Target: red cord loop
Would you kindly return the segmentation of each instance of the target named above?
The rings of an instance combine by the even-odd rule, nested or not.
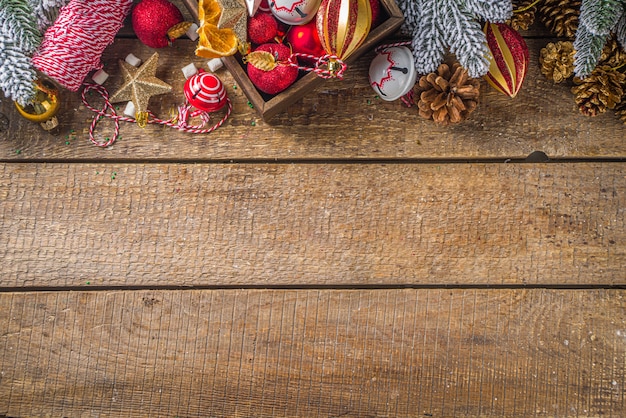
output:
[[[295,67],[300,70],[316,73],[320,78],[327,79],[334,78],[343,79],[343,75],[347,68],[347,65],[335,55],[331,55],[329,54],[319,57],[313,55],[301,53],[292,53],[287,61],[290,66]],[[315,62],[315,66],[313,67],[300,66],[296,58],[304,58]]]
[[[96,84],[86,84],[82,92],[81,96],[83,104],[89,109],[96,113],[90,127],[89,136],[90,141],[95,145],[101,147],[107,147],[113,144],[119,138],[119,120],[133,123],[137,123],[134,118],[118,115],[115,109],[110,102],[108,92],[103,86]],[[203,128],[210,122],[210,113],[199,110],[191,111],[192,107],[188,104],[183,105],[178,107],[178,114],[171,119],[167,120],[156,118],[154,114],[148,112],[147,124],[158,124],[168,126],[185,132],[197,134],[204,134],[212,132],[223,125],[232,112],[232,102],[227,97],[227,109],[225,115],[214,125],[208,128]],[[97,141],[94,134],[96,127],[102,117],[110,118],[114,120],[115,128],[113,135],[104,142]],[[86,94],[92,91],[99,93],[104,100],[104,104],[102,109],[96,109],[87,102]],[[188,124],[188,119],[194,117],[200,117],[202,123],[197,126]]]

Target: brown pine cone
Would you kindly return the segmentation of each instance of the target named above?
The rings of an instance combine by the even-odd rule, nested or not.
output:
[[[599,65],[605,65],[610,66],[615,68],[626,64],[626,51],[621,46],[617,40],[613,33],[607,41],[602,51],[601,56],[599,59]]]
[[[430,73],[420,78],[414,89],[414,100],[417,105],[421,117],[434,120],[438,124],[446,125],[463,121],[477,106],[480,93],[480,80],[469,78],[466,70],[458,63],[454,63],[451,69],[447,64],[441,64],[436,73]]]
[[[574,67],[574,56],[575,52],[573,48],[573,43],[569,41],[559,41],[555,43],[548,43],[545,47],[541,49],[539,58],[542,74],[555,83],[559,83],[569,78],[573,75]]]
[[[544,0],[539,7],[538,11],[541,20],[552,33],[559,37],[566,37],[572,39],[574,38],[578,25],[580,12],[581,0]]]
[[[534,5],[535,1],[533,0],[513,0],[513,14],[511,18],[506,23],[514,29],[518,31],[521,30],[527,30],[534,22],[537,9],[536,5]]]
[[[575,86],[570,89],[575,96],[575,100],[581,113],[588,116],[595,116],[599,113],[603,113],[608,109],[614,109],[621,101],[624,94],[623,86],[626,81],[626,75],[608,66],[602,66],[596,68],[587,78],[583,79],[576,77],[574,79]]]

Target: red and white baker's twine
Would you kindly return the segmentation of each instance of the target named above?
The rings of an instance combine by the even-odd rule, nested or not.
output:
[[[132,5],[133,0],[72,0],[61,9],[55,24],[49,27],[39,48],[32,58],[33,65],[40,71],[46,74],[71,91],[78,91],[88,73],[95,69],[103,68],[100,59],[105,48],[113,41]]]
[[[385,44],[380,45],[374,49],[375,53],[379,53],[380,52],[384,49],[394,47],[407,46],[411,45],[411,41],[402,41],[398,42]]]
[[[301,53],[292,53],[287,62],[290,66],[295,67],[299,70],[307,71],[316,73],[320,78],[327,79],[334,78],[343,79],[343,75],[348,66],[335,55],[328,54],[320,57],[313,55]],[[297,61],[297,58],[304,58],[312,61],[315,60],[315,66],[313,67],[300,66]],[[339,69],[333,71],[328,68],[334,63],[339,66]]]
[[[109,95],[107,90],[103,86],[96,84],[86,84],[82,92],[81,96],[83,104],[89,109],[96,113],[90,126],[89,134],[89,138],[92,143],[100,147],[107,147],[113,144],[119,136],[119,121],[136,122],[134,118],[118,115],[115,109],[109,100]],[[198,110],[191,111],[192,107],[187,104],[178,107],[178,115],[172,119],[164,120],[157,118],[149,111],[147,124],[158,124],[168,126],[185,132],[197,134],[205,134],[213,131],[222,126],[230,115],[232,110],[231,100],[227,98],[227,109],[223,118],[210,128],[203,128],[210,120],[210,115],[206,112]],[[114,120],[115,127],[113,135],[104,142],[101,142],[96,139],[94,134],[98,123],[103,116]],[[88,103],[86,96],[90,91],[95,91],[99,93],[105,102],[102,109],[95,108]],[[200,117],[202,123],[198,126],[188,125],[187,121],[191,117]]]

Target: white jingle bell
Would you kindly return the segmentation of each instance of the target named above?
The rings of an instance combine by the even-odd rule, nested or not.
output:
[[[412,89],[416,82],[417,74],[414,65],[414,61],[412,53],[407,47],[399,46],[386,48],[379,52],[375,58],[371,62],[369,70],[369,80],[372,87],[380,96],[381,99],[388,101],[393,101],[405,95]]]
[[[321,0],[269,0],[269,5],[271,13],[280,21],[288,25],[304,25],[314,18],[321,3]]]

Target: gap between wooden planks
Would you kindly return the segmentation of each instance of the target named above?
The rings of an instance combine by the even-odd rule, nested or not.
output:
[[[152,286],[425,285],[624,285],[626,258],[625,198],[626,166],[619,163],[538,164],[298,164],[8,164],[0,165],[0,287],[9,287],[120,286]]]
[[[136,416],[163,417],[220,416],[228,417],[261,416],[309,417],[320,416],[382,417],[393,416],[625,416],[626,314],[623,290],[525,290],[399,289],[393,290],[217,290],[0,293],[0,413],[13,417],[38,416]]]
[[[88,131],[94,114],[82,105],[79,93],[63,92],[60,116],[61,132],[59,136],[48,135],[39,126],[20,117],[10,101],[0,101],[0,111],[9,118],[9,128],[0,132],[0,160],[117,160],[122,159],[149,160],[172,160],[189,158],[206,160],[251,159],[439,159],[524,158],[534,151],[542,151],[552,158],[624,158],[626,154],[626,128],[611,111],[594,118],[584,117],[578,112],[568,85],[554,85],[540,73],[538,59],[540,50],[550,39],[528,39],[531,57],[529,72],[520,94],[513,100],[495,91],[483,81],[480,106],[463,124],[441,127],[420,118],[415,107],[409,109],[399,101],[387,102],[377,99],[368,81],[368,71],[374,52],[367,54],[350,67],[343,81],[329,81],[268,123],[263,122],[248,105],[248,100],[241,88],[234,89],[234,80],[226,70],[216,72],[223,81],[234,106],[232,115],[224,126],[209,135],[194,135],[156,126],[141,128],[122,121],[120,141],[105,151],[89,143]],[[161,51],[157,76],[173,86],[172,93],[153,98],[149,107],[159,117],[167,119],[171,110],[184,102],[182,67],[192,62],[206,69],[206,60],[194,56],[195,43],[187,40],[177,40],[174,47]],[[155,51],[134,39],[118,39],[105,52],[102,60],[111,76],[105,85],[112,94],[121,83],[117,62],[131,52],[146,61]],[[101,122],[96,133],[102,142],[113,134],[113,122],[106,120]],[[101,102],[95,97],[89,95],[89,102],[95,107]],[[221,112],[213,115],[213,123],[221,119]],[[123,102],[117,106],[123,111]]]

